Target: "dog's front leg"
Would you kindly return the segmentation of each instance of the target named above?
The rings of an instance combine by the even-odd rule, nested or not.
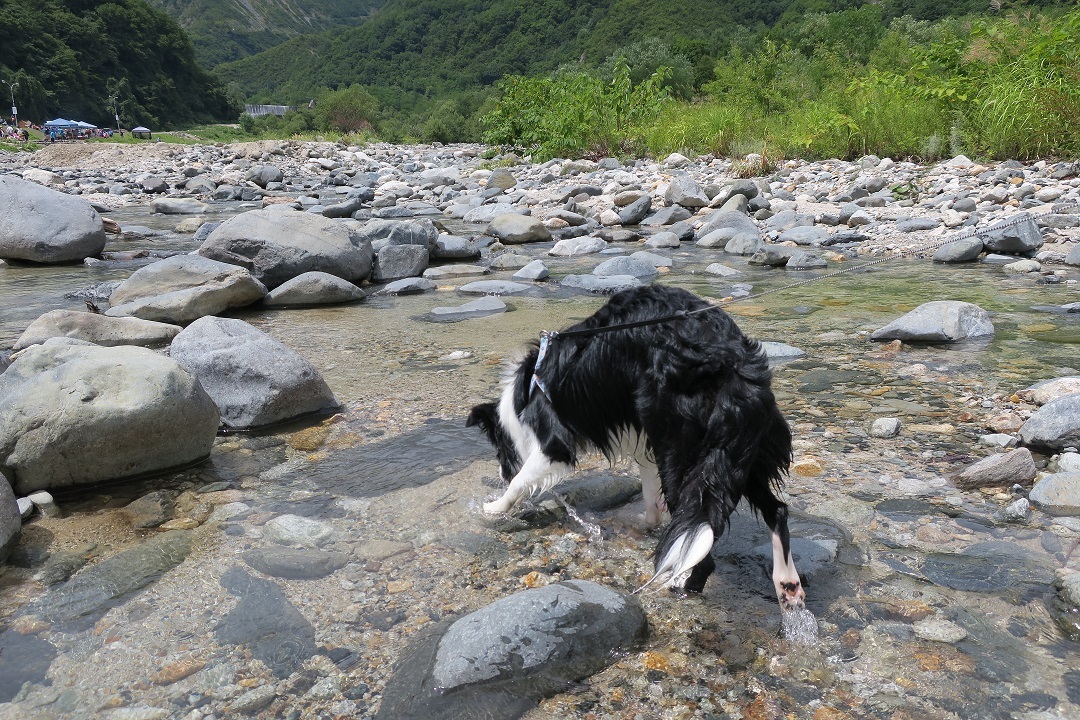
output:
[[[554,487],[570,471],[570,467],[564,463],[554,462],[541,451],[537,450],[528,457],[517,474],[511,481],[507,489],[500,498],[483,505],[483,511],[488,514],[501,514],[507,512],[522,499]]]
[[[772,531],[773,569],[772,577],[781,608],[785,610],[790,610],[803,608],[805,604],[805,595],[799,575],[792,560],[789,543],[785,543],[779,532]]]

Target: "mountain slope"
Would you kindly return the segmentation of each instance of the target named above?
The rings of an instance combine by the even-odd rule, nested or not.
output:
[[[145,124],[155,128],[212,120],[233,120],[242,108],[228,100],[222,84],[197,64],[190,41],[172,18],[141,0],[3,0],[0,4],[0,78],[19,84],[15,99],[22,119],[40,121],[58,116],[71,116],[105,126],[113,125],[113,95],[122,122],[129,126]]]
[[[525,74],[552,71],[562,64],[600,60],[620,46],[649,37],[660,37],[670,44],[684,37],[716,46],[735,27],[727,4],[709,0],[533,0],[527,4],[508,0],[389,0],[380,11],[359,27],[295,39],[260,54],[214,69],[225,81],[237,83],[248,96],[293,103],[311,95],[317,87],[339,87],[354,84],[395,87],[408,92],[438,95],[492,84],[506,74]]]
[[[148,0],[175,18],[192,39],[198,61],[206,68],[255,54],[280,44],[297,35],[315,33],[330,29],[361,24],[383,4],[384,0]]]

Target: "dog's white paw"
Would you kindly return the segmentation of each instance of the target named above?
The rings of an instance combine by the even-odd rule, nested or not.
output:
[[[782,610],[802,610],[805,606],[805,592],[802,587],[801,582],[796,581],[792,582],[777,582],[777,589],[778,599]]]
[[[499,515],[504,514],[507,510],[499,499],[491,502],[484,503],[482,507],[484,513],[488,515]]]

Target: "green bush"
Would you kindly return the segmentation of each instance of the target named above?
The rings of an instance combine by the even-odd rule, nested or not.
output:
[[[498,87],[500,97],[493,110],[484,116],[485,141],[494,144],[511,146],[531,152],[538,159],[572,156],[602,156],[635,154],[643,149],[642,132],[668,102],[668,92],[661,87],[667,72],[664,67],[636,85],[631,81],[629,67],[620,64],[609,83],[590,73],[561,71],[547,78],[508,77]]]

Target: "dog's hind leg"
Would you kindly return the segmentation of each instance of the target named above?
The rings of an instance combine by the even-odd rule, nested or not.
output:
[[[763,490],[747,491],[747,499],[760,511],[765,522],[770,529],[773,554],[772,578],[781,608],[787,610],[804,608],[805,602],[805,593],[791,555],[788,525],[788,512],[787,505],[778,500],[766,486]]]
[[[535,450],[525,461],[517,474],[511,481],[507,489],[499,499],[483,504],[483,511],[488,514],[501,514],[507,512],[522,499],[547,490],[557,485],[560,480],[572,470],[571,466],[561,462],[554,462],[540,450]]]
[[[635,458],[639,468],[639,475],[641,481],[646,523],[649,527],[654,527],[660,523],[662,515],[666,508],[663,498],[660,479],[655,462],[650,458],[639,455]]]

